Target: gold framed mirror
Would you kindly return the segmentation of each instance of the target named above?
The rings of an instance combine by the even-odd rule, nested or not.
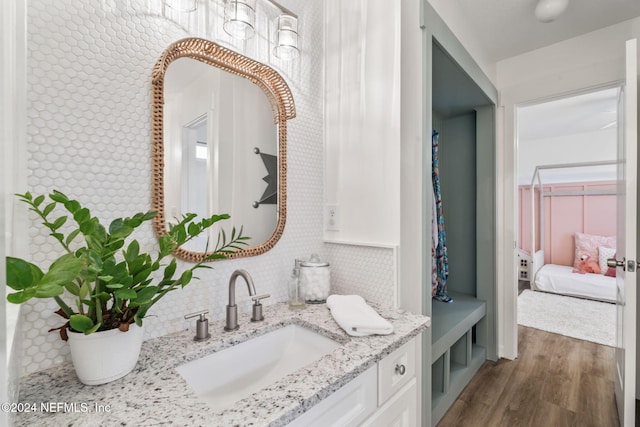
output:
[[[186,38],[171,44],[156,62],[152,72],[152,209],[158,213],[153,222],[155,234],[161,237],[167,230],[167,220],[191,211],[187,193],[196,193],[190,199],[199,200],[210,214],[230,213],[233,225],[238,228],[244,224],[234,222],[234,213],[227,211],[223,193],[234,197],[241,195],[245,200],[231,204],[242,205],[243,215],[251,215],[248,206],[256,212],[262,209],[268,220],[246,220],[250,223],[264,221],[253,229],[260,237],[250,240],[246,248],[230,254],[226,258],[235,258],[259,255],[271,249],[282,236],[286,220],[287,120],[295,117],[296,113],[292,94],[285,80],[272,68],[207,40],[196,38]],[[208,77],[215,81],[217,90],[209,93],[196,84],[196,92],[206,92],[208,105],[202,113],[193,112],[190,119],[181,118],[176,125],[170,111],[185,110],[184,105],[193,105],[193,100],[174,105],[167,102],[171,99],[183,96],[180,84],[200,82],[195,76],[213,72],[214,68],[219,75]],[[184,162],[188,156],[183,153],[200,151],[201,146],[190,149],[185,135],[198,135],[196,128],[203,126],[205,130],[200,134],[213,135],[214,145],[208,145],[197,137],[191,138],[204,147],[204,175],[184,178],[186,174],[193,175],[198,168]],[[187,261],[198,262],[205,254],[203,245],[179,248],[174,256]],[[234,170],[251,170],[253,174],[262,173],[262,181],[252,176],[249,185],[245,176],[232,180],[240,182],[231,189],[228,181],[220,182],[222,178],[231,175]],[[242,152],[242,166],[235,157],[232,161],[221,157],[228,150],[237,151],[240,145]],[[240,131],[234,132],[220,130],[228,123],[234,123],[235,128],[250,136],[242,140],[234,139]],[[248,144],[250,140],[253,159],[247,160]],[[271,122],[271,131],[265,123],[257,128],[257,122]],[[252,230],[245,227],[244,234],[252,238]],[[228,116],[230,110],[239,110],[235,117]],[[244,194],[249,186],[251,194]],[[264,188],[256,188],[259,182]],[[231,86],[237,91],[228,91]]]

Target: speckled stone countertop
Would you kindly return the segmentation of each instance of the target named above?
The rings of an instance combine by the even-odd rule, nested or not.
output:
[[[431,320],[427,317],[375,307],[377,311],[394,324],[394,334],[384,336],[350,337],[335,322],[325,304],[310,305],[304,310],[292,312],[284,303],[264,307],[265,321],[256,323],[250,322],[248,313],[239,316],[240,330],[222,333],[224,321],[210,322],[211,339],[203,342],[193,342],[193,331],[185,331],[145,341],[136,368],[124,378],[99,386],[88,386],[80,383],[70,363],[32,374],[22,379],[20,397],[21,404],[37,404],[37,411],[19,413],[16,419],[16,426],[146,426],[165,425],[190,426],[283,426],[315,405],[429,326]],[[291,324],[303,326],[337,341],[342,345],[312,364],[300,369],[221,412],[210,409],[191,389],[174,368],[179,365]],[[44,412],[39,409],[42,402],[59,402],[76,405],[60,412]]]

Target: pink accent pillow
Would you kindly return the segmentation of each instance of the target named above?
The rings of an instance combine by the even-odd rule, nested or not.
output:
[[[594,259],[598,259],[598,246],[604,246],[614,248],[616,247],[616,236],[603,236],[580,233],[575,233],[574,239],[575,247],[573,268],[579,268],[579,264],[582,256],[587,255]]]

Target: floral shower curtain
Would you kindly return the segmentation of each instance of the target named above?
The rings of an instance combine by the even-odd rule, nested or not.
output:
[[[451,302],[452,298],[447,293],[448,263],[445,227],[440,184],[438,154],[438,142],[439,132],[433,129],[432,138],[432,175],[433,193],[432,238],[433,242],[432,247],[432,295],[434,299],[445,302]]]

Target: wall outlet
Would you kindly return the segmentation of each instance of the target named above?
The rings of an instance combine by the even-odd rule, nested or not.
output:
[[[325,207],[324,217],[325,223],[325,231],[339,231],[339,218],[340,220],[339,211],[339,205],[335,204],[326,204]]]

